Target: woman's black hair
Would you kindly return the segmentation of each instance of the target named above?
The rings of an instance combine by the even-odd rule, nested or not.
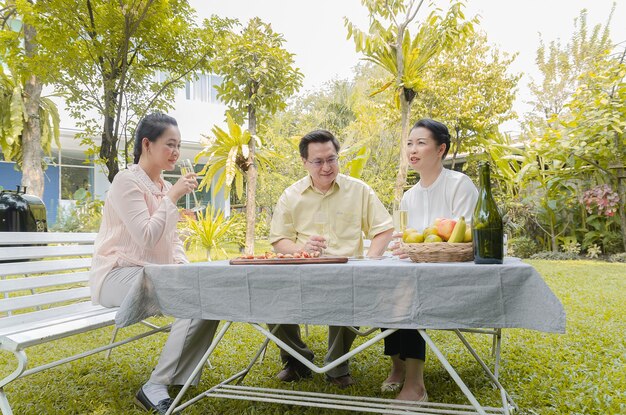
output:
[[[446,159],[445,158],[450,148],[450,136],[449,131],[445,124],[431,119],[421,119],[415,123],[411,130],[411,131],[415,129],[420,127],[428,129],[431,132],[434,139],[437,143],[437,145],[445,144],[446,148],[443,154],[442,159]]]
[[[142,139],[147,137],[150,142],[155,142],[169,126],[178,126],[177,122],[173,117],[160,113],[153,113],[148,115],[147,115],[141,119],[136,129],[134,147],[134,164],[138,164],[142,151]]]
[[[340,148],[340,144],[334,135],[329,131],[319,129],[321,130],[315,130],[310,132],[301,138],[299,145],[299,151],[302,158],[308,159],[308,147],[309,143],[319,143],[332,142],[335,149],[338,154]]]

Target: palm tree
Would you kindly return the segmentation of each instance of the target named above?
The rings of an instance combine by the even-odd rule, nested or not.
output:
[[[254,139],[256,146],[255,158],[259,168],[263,170],[274,168],[270,158],[280,157],[277,154],[263,147],[261,140],[256,136],[252,136],[248,130],[242,130],[241,126],[236,123],[228,112],[227,115],[228,133],[215,125],[212,130],[215,140],[195,156],[196,163],[201,157],[208,157],[207,162],[199,175],[203,177],[199,188],[210,187],[214,177],[217,177],[216,186],[211,190],[215,193],[225,186],[228,194],[234,180],[237,197],[241,200],[244,190],[244,177],[250,165],[249,152],[250,141]]]

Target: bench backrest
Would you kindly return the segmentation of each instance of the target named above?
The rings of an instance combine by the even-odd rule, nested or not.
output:
[[[96,233],[25,232],[0,232],[0,327],[30,321],[37,318],[37,311],[45,309],[48,316],[55,311],[50,309],[57,307],[60,313],[66,312],[75,303],[83,303],[90,300],[90,293],[88,285],[89,271]]]

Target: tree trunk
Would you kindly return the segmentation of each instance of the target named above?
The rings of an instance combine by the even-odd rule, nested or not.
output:
[[[105,91],[105,111],[101,145],[99,155],[102,160],[104,160],[108,171],[108,179],[111,184],[115,176],[119,172],[118,157],[118,140],[114,133],[114,127],[115,119],[114,117],[116,104],[115,99],[115,93],[111,91]],[[107,85],[107,81],[105,80],[103,85]]]
[[[408,161],[406,152],[410,123],[409,117],[410,113],[410,103],[405,100],[405,99],[402,93],[400,98],[401,110],[401,126],[402,126],[400,143],[399,166],[395,188],[395,202],[399,205],[404,192],[404,186],[406,183],[408,168]]]
[[[24,87],[25,99],[26,120],[22,134],[22,150],[23,152],[21,185],[27,187],[27,192],[42,198],[44,189],[44,178],[42,164],[43,152],[41,142],[41,129],[39,112],[42,84],[35,75],[30,75],[27,80]],[[35,39],[36,33],[36,29],[32,26],[28,24],[24,24],[24,45],[26,56],[31,57],[36,56],[38,46]]]
[[[249,143],[249,152],[247,176],[246,212],[246,240],[245,253],[249,255],[254,255],[256,213],[256,199],[257,175],[258,175],[255,157],[255,149],[256,121],[256,114],[255,109],[251,104],[248,108],[248,128],[252,136]]]
[[[395,203],[399,205],[403,195],[406,182],[408,167],[408,163],[406,151],[409,129],[410,102],[406,98],[402,86],[402,81],[404,73],[404,59],[402,47],[404,31],[404,26],[399,26],[396,41],[396,61],[397,65],[396,86],[400,101],[401,113],[401,133],[400,142],[399,165],[394,192]]]

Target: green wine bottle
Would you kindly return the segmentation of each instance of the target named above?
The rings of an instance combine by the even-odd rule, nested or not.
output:
[[[480,187],[478,200],[473,215],[472,224],[474,256],[474,262],[477,264],[502,264],[503,260],[503,222],[491,192],[490,173],[489,164],[486,162],[480,164]]]

